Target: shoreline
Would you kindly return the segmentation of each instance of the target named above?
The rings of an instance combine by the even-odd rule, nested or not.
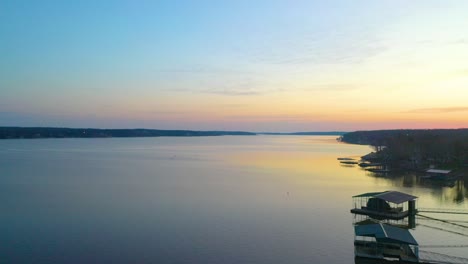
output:
[[[28,139],[61,138],[128,138],[151,137],[195,137],[218,136],[245,136],[268,135],[296,135],[300,136],[311,135],[334,136],[341,136],[345,134],[345,132],[332,131],[328,132],[293,132],[289,133],[269,132],[226,131],[218,130],[198,131],[200,130],[173,130],[151,129],[134,128],[130,129],[109,129],[87,128],[70,128],[48,127],[0,127],[0,139]]]

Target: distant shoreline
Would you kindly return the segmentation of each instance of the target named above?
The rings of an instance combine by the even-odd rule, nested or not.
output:
[[[170,130],[148,129],[107,129],[85,128],[69,128],[47,127],[0,127],[0,139],[30,139],[53,138],[124,138],[147,137],[189,137],[222,136],[244,136],[267,135],[319,135],[342,136],[346,132],[304,132],[282,133],[274,133],[264,132],[260,133],[240,131],[207,131],[185,130]]]

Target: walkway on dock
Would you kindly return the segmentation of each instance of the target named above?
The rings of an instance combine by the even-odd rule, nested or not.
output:
[[[468,263],[468,258],[466,258],[456,257],[444,254],[433,252],[421,250],[419,252],[419,256],[420,262],[424,263],[428,263],[449,264],[464,264]]]
[[[376,217],[378,217],[395,220],[400,220],[405,218],[408,217],[408,211],[400,212],[379,211],[365,209],[356,208],[352,209],[351,208],[351,213]]]
[[[417,212],[434,213],[453,214],[467,214],[468,216],[468,209],[450,209],[442,208],[444,209],[438,208],[418,208]]]

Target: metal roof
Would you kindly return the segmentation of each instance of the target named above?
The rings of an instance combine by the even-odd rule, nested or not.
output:
[[[355,226],[355,235],[360,236],[375,237],[377,242],[390,243],[396,243],[405,244],[418,245],[417,241],[414,238],[408,230],[396,227],[390,225],[378,223],[380,224],[376,224],[360,225]]]
[[[377,198],[393,203],[398,204],[409,201],[415,200],[418,197],[396,191],[388,191],[381,194],[373,196],[376,198]]]
[[[447,170],[433,169],[429,169],[425,172],[430,173],[445,174],[447,174],[451,172],[451,170]]]
[[[374,192],[366,193],[354,196],[353,197],[353,198],[360,197],[372,197],[381,199],[392,203],[399,204],[416,199],[418,197],[396,191],[386,191],[384,192]]]
[[[365,193],[353,196],[353,198],[358,197],[374,197],[376,195],[384,193],[385,192],[367,192],[369,193]]]

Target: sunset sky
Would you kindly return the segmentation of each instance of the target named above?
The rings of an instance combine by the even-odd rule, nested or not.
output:
[[[218,130],[271,131],[317,131],[404,128],[453,128],[468,127],[468,1],[272,1],[28,1],[2,0],[0,4],[0,126],[36,126]]]

